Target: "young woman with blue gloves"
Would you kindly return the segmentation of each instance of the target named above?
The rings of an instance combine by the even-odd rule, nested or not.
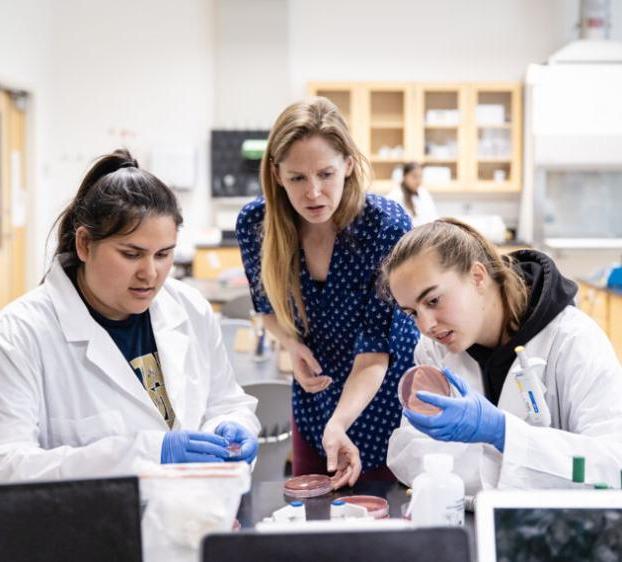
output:
[[[622,369],[608,338],[592,320],[573,305],[577,285],[562,276],[551,259],[538,251],[520,250],[502,258],[481,234],[457,220],[443,219],[416,228],[401,239],[383,266],[384,283],[399,306],[415,318],[422,335],[415,353],[416,363],[440,367],[454,390],[451,398],[418,391],[418,398],[440,408],[438,415],[425,415],[404,409],[403,425],[391,435],[387,463],[401,481],[409,485],[422,468],[422,458],[426,453],[446,452],[455,456],[454,470],[464,478],[468,494],[483,488],[546,488],[570,486],[573,455],[586,458],[586,479],[591,482],[607,482],[618,487],[622,456]],[[541,383],[544,393],[539,406],[540,420],[529,413],[514,377],[519,364],[515,351],[516,346],[524,346],[527,356],[546,360]]]
[[[293,399],[293,474],[334,473],[333,484],[335,488],[356,482],[362,469],[365,479],[395,479],[385,465],[388,437],[400,421],[401,411],[396,395],[398,377],[410,365],[417,332],[411,320],[378,297],[375,285],[379,265],[397,241],[412,226],[409,217],[397,203],[366,193],[365,162],[335,105],[323,97],[289,105],[277,119],[271,131],[261,169],[263,196],[245,206],[237,219],[237,235],[256,310],[264,315],[266,327],[277,337],[292,359],[294,376]]]
[[[228,360],[217,318],[200,294],[183,283],[168,278],[182,218],[173,192],[154,176],[140,168],[127,151],[117,151],[98,160],[88,172],[74,199],[58,219],[58,245],[52,266],[39,287],[6,307],[0,314],[0,480],[75,478],[134,473],[137,461],[172,463],[244,460],[251,462],[256,454],[259,425],[254,413],[257,400],[245,394],[236,381]],[[234,457],[228,447],[233,441],[242,447]]]

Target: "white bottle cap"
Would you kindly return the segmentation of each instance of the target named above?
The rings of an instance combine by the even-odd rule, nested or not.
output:
[[[437,472],[444,473],[448,473],[452,471],[454,462],[453,456],[446,454],[442,454],[426,454],[423,458],[423,466],[425,471],[433,473]]]

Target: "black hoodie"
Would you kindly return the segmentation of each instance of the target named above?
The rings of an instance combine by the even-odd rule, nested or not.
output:
[[[577,292],[577,285],[572,281],[562,276],[555,264],[546,254],[533,250],[519,250],[509,254],[516,261],[515,265],[517,270],[526,282],[529,289],[529,298],[527,311],[519,329],[506,344],[492,349],[476,344],[467,349],[467,353],[479,364],[482,373],[485,395],[493,404],[497,405],[505,379],[516,356],[514,348],[520,345],[524,346],[553,320],[566,306],[574,304],[574,298]]]

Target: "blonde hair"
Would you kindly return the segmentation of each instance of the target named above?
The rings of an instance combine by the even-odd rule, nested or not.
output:
[[[292,145],[299,140],[317,136],[325,140],[345,158],[351,157],[353,162],[352,174],[346,178],[342,198],[332,218],[337,230],[343,230],[357,217],[363,208],[365,197],[364,190],[368,175],[368,163],[354,143],[345,121],[334,104],[325,98],[317,97],[290,105],[280,114],[270,132],[267,147],[262,159],[260,172],[262,188],[266,203],[263,230],[261,265],[261,277],[263,288],[281,327],[292,336],[298,333],[295,322],[296,312],[302,321],[305,333],[308,329],[308,320],[303,302],[300,281],[300,248],[297,213],[292,206],[284,189],[278,182],[275,169],[287,156]]]
[[[387,296],[391,296],[388,280],[391,273],[409,259],[414,257],[425,251],[434,250],[439,259],[440,265],[444,270],[453,269],[463,275],[469,272],[474,262],[480,262],[485,268],[491,278],[499,287],[504,311],[503,334],[512,335],[518,331],[527,308],[528,300],[528,292],[524,279],[514,270],[512,259],[508,256],[501,256],[493,245],[475,229],[456,219],[444,218],[415,228],[400,239],[381,266],[380,289]]]

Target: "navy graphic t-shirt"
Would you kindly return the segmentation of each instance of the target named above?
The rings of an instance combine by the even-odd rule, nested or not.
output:
[[[149,310],[139,314],[132,314],[123,320],[112,320],[104,316],[91,307],[82,294],[77,283],[77,271],[66,271],[73,283],[94,320],[106,330],[132,368],[136,376],[147,391],[166,422],[172,428],[175,418],[175,414],[170,403],[166,390],[157,350],[157,346],[151,323]]]

